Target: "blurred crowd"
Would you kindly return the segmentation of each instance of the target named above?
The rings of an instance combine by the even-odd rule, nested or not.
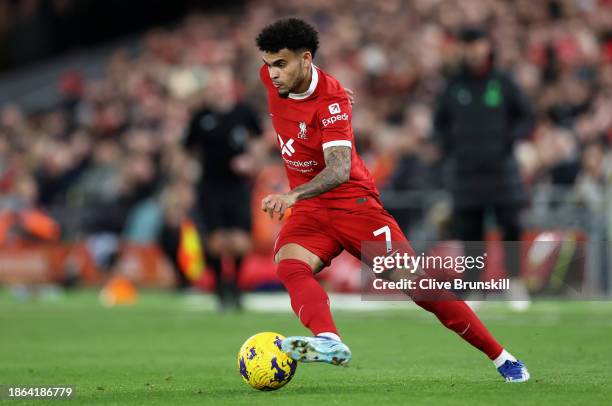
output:
[[[42,209],[61,225],[64,236],[119,235],[141,241],[154,240],[165,222],[176,222],[195,207],[194,189],[202,166],[183,147],[191,114],[229,92],[258,110],[262,118],[267,117],[265,95],[257,73],[262,60],[253,42],[260,28],[281,16],[294,15],[312,21],[320,31],[321,48],[314,61],[357,94],[352,118],[359,149],[381,189],[419,189],[439,186],[435,170],[436,160],[427,146],[431,131],[432,104],[448,73],[457,62],[456,31],[466,24],[479,24],[491,32],[497,65],[512,72],[537,109],[537,126],[529,138],[518,146],[516,153],[527,185],[562,185],[574,191],[572,198],[601,214],[606,208],[605,188],[612,182],[612,48],[612,0],[501,1],[497,0],[414,0],[348,1],[255,0],[246,3],[240,11],[192,14],[176,27],[144,32],[140,51],[133,54],[119,48],[108,61],[106,75],[100,79],[87,79],[78,72],[66,72],[57,80],[62,102],[46,111],[27,112],[17,105],[0,106],[0,209]],[[264,118],[264,138],[270,152],[265,165],[279,166],[272,127]],[[414,158],[411,165],[398,165],[406,156]],[[263,170],[258,176],[268,176],[279,172]]]

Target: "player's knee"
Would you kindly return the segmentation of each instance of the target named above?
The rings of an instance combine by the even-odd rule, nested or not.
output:
[[[416,280],[424,276],[424,273],[420,267],[414,270],[401,268],[395,268],[383,271],[375,274],[375,277],[381,279],[396,282],[403,281]]]
[[[284,259],[279,262],[276,273],[280,280],[284,283],[289,280],[304,277],[312,277],[312,268],[305,262],[301,260],[297,259]]]
[[[319,257],[302,247],[297,244],[290,243],[282,246],[276,254],[274,259],[276,264],[280,264],[282,260],[289,259],[295,259],[301,261],[305,263],[310,267],[311,271],[315,273],[319,271],[323,266],[323,262]]]

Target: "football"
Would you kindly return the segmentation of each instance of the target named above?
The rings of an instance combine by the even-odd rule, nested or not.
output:
[[[279,389],[288,383],[294,376],[297,366],[297,361],[293,360],[281,350],[281,342],[285,337],[281,334],[270,332],[262,332],[254,335],[247,339],[240,349],[238,355],[238,367],[240,374],[245,382],[255,389],[266,391]]]

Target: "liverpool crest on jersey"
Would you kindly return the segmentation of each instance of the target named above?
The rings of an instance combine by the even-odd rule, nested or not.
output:
[[[307,127],[306,122],[299,122],[299,131],[297,136],[299,140],[300,139],[306,140],[308,139],[307,134]]]

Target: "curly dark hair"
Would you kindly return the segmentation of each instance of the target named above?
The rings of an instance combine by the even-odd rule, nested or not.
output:
[[[314,58],[319,44],[318,33],[314,27],[303,20],[296,18],[286,18],[277,21],[265,27],[259,34],[256,39],[257,45],[261,51],[272,53],[278,53],[281,49],[286,48],[292,51],[308,50]]]

